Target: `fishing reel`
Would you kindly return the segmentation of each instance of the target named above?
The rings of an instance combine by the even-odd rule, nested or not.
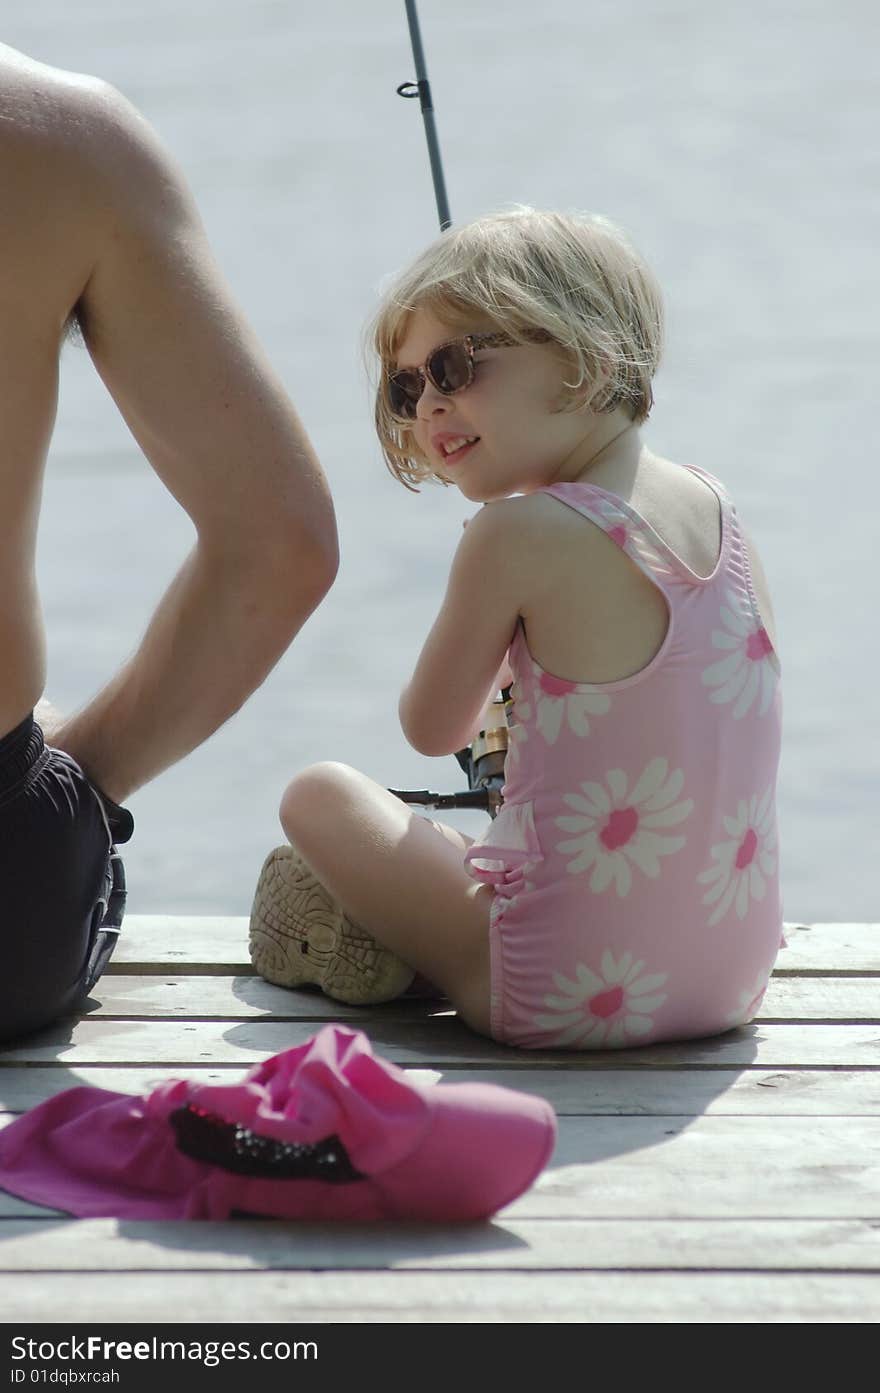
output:
[[[481,730],[470,745],[457,752],[455,757],[467,778],[469,790],[486,792],[486,809],[494,819],[502,803],[501,792],[504,782],[504,769],[508,740],[507,703],[503,698],[492,702],[488,710],[486,728]]]
[[[468,787],[466,791],[448,794],[435,793],[428,790],[388,790],[404,802],[420,805],[434,809],[449,808],[476,808],[487,812],[494,819],[501,807],[505,757],[508,746],[508,724],[507,713],[510,702],[509,687],[487,707],[486,726],[475,737],[471,744],[456,752],[455,757],[467,779]]]

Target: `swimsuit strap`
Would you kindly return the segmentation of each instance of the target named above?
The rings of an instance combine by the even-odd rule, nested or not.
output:
[[[546,486],[540,491],[549,494],[590,520],[608,535],[637,564],[653,578],[684,581],[691,585],[707,585],[716,579],[726,566],[738,533],[733,505],[722,485],[710,475],[694,466],[682,466],[704,480],[718,496],[721,512],[721,545],[716,566],[709,576],[699,576],[669,546],[648,520],[623,498],[597,485],[584,482],[570,482]]]

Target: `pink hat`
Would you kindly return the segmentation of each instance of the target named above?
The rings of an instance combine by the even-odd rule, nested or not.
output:
[[[528,1188],[548,1161],[557,1135],[554,1111],[536,1096],[485,1083],[418,1085],[402,1070],[373,1055],[369,1039],[362,1032],[328,1024],[304,1044],[267,1059],[238,1084],[201,1086],[183,1079],[165,1081],[142,1098],[85,1086],[61,1092],[17,1119],[0,1134],[0,1186],[25,1199],[81,1216],[139,1219],[214,1219],[250,1215],[321,1220],[427,1219],[440,1221],[480,1219],[493,1214]]]

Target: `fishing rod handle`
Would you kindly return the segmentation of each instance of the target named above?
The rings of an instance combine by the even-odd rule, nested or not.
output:
[[[474,808],[485,811],[489,811],[490,801],[489,790],[477,789],[447,794],[438,793],[427,790],[405,790],[389,789],[388,791],[405,803],[439,809],[446,808]]]

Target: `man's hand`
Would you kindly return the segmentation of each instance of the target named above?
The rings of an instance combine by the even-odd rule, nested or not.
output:
[[[34,710],[34,719],[41,728],[47,745],[55,745],[57,735],[64,723],[64,717],[44,696],[37,704]]]

